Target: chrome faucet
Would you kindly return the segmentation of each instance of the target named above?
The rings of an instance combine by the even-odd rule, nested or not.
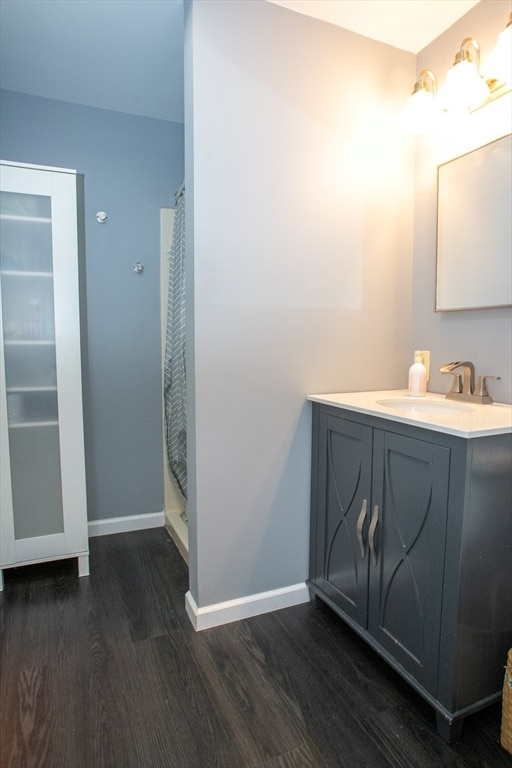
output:
[[[493,400],[487,389],[486,380],[490,378],[499,380],[502,377],[496,376],[479,376],[475,388],[475,372],[473,363],[469,361],[454,361],[441,366],[440,373],[451,373],[454,378],[451,389],[445,396],[449,399],[459,399],[471,402],[477,402],[483,404],[491,404]],[[462,374],[457,371],[462,368]]]

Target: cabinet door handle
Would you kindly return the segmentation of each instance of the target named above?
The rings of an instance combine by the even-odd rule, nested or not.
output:
[[[358,517],[356,529],[358,542],[359,541],[361,558],[364,559],[365,557],[365,546],[363,536],[363,527],[367,512],[367,499],[363,499],[360,513]]]
[[[377,566],[377,554],[375,546],[375,534],[379,518],[379,510],[378,505],[375,505],[373,512],[372,518],[369,529],[369,548],[371,552],[373,566]]]

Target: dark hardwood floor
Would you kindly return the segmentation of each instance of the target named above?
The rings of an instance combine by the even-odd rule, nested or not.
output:
[[[449,747],[436,733],[434,713],[392,670],[328,609],[302,605],[195,634],[183,609],[188,576],[186,566],[164,528],[91,539],[91,577],[78,580],[75,561],[63,561],[5,571],[5,590],[0,599],[0,768],[210,768],[511,768],[512,758],[499,744],[501,709],[499,704],[466,719],[461,742]]]

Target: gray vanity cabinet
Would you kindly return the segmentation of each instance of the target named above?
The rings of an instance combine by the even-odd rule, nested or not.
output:
[[[368,632],[412,674],[431,691],[435,685],[438,658],[432,659],[431,649],[439,634],[443,566],[448,495],[448,458],[446,449],[420,440],[372,428],[336,415],[324,413],[319,415],[318,498],[311,577],[314,583],[349,617]]]
[[[357,534],[358,521],[368,512],[369,494],[372,472],[372,429],[366,426],[334,416],[323,413],[318,416],[318,430],[317,459],[313,480],[317,480],[317,488],[312,529],[310,577],[316,587],[357,624],[366,628],[368,612],[368,579],[369,573],[368,558],[360,554],[362,546]]]
[[[387,651],[430,692],[435,688],[437,661],[434,651],[439,637],[446,520],[447,516],[449,452],[446,448],[418,439],[374,429],[374,453],[372,487],[372,521],[377,520],[369,562],[369,593],[368,630]],[[368,537],[372,544],[371,524]]]
[[[510,434],[468,440],[380,418],[314,403],[311,540],[309,588],[312,598],[325,601],[436,708],[439,732],[450,742],[459,737],[464,716],[500,698],[507,649],[512,643],[512,525],[510,479]]]

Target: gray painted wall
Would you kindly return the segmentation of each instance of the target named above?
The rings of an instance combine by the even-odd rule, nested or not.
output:
[[[173,195],[183,178],[183,124],[2,91],[0,107],[0,156],[5,160],[74,168],[85,175],[85,203],[89,373],[84,387],[89,399],[89,417],[86,422],[88,498],[89,520],[162,511],[163,505],[161,394],[160,361],[159,208],[175,206]],[[107,224],[99,225],[94,215],[101,209],[109,215]],[[141,261],[146,268],[140,277],[131,270],[134,261]]]
[[[310,415],[307,393],[406,387],[410,342],[414,142],[401,136],[396,126],[415,74],[415,56],[261,1],[192,3],[186,6],[185,155],[189,243],[193,250],[194,306],[190,305],[190,521],[190,588],[198,607],[303,582],[306,577],[309,527]]]
[[[436,165],[511,132],[512,111],[510,94],[476,111],[454,130],[446,127],[417,139],[415,213],[413,311],[411,317],[411,357],[413,348],[431,349],[431,390],[444,393],[451,387],[451,378],[438,373],[440,365],[452,360],[471,360],[475,363],[477,375],[501,375],[501,381],[489,381],[489,390],[496,401],[512,403],[512,312],[511,308],[434,313],[436,239]],[[426,67],[436,73],[441,80],[453,62],[454,55],[465,37],[471,36],[477,39],[482,49],[482,64],[494,46],[499,32],[506,24],[510,3],[499,0],[487,0],[479,4],[418,55],[417,72]],[[481,253],[482,269],[486,264],[486,253]]]

